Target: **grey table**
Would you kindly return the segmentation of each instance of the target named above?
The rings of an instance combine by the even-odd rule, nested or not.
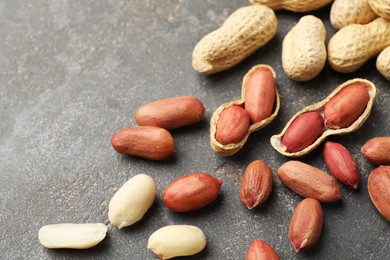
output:
[[[246,1],[156,1],[91,1],[5,0],[0,3],[0,178],[1,259],[154,259],[154,254],[146,249],[147,239],[157,229],[168,224],[192,224],[204,229],[208,242],[206,249],[199,254],[185,259],[244,259],[250,243],[257,238],[261,238],[273,246],[283,259],[388,259],[390,254],[390,225],[375,209],[367,194],[367,178],[374,166],[367,162],[360,152],[361,146],[371,137],[389,135],[390,109],[390,84],[375,69],[375,58],[354,73],[345,75],[335,72],[327,65],[318,77],[308,82],[300,83],[289,80],[281,68],[281,45],[284,36],[302,15],[282,11],[277,13],[279,26],[277,34],[268,44],[231,70],[210,76],[201,75],[192,69],[191,58],[193,47],[205,35],[218,27],[234,10],[250,3]],[[269,143],[269,138],[282,130],[285,124],[299,109],[323,99],[337,86],[347,80],[356,77],[363,77],[375,83],[378,91],[378,96],[369,119],[358,131],[346,136],[335,136],[327,139],[341,143],[349,149],[356,160],[360,170],[361,184],[357,192],[341,186],[343,197],[342,202],[323,204],[324,224],[319,243],[309,251],[299,254],[294,253],[287,236],[289,223],[293,211],[301,198],[284,186],[276,176],[277,168],[289,159],[276,152]],[[209,145],[209,121],[214,110],[222,103],[240,98],[242,78],[253,65],[270,64],[275,69],[282,103],[279,115],[270,125],[251,136],[242,150],[233,157],[220,157],[212,151]],[[134,113],[138,107],[150,101],[179,95],[193,95],[202,100],[206,108],[205,120],[196,125],[172,131],[176,144],[174,157],[162,162],[152,162],[115,153],[110,144],[111,135],[120,128],[135,125]],[[146,173],[156,180],[159,196],[142,221],[120,231],[110,226],[107,238],[97,247],[87,250],[48,250],[39,245],[37,235],[40,227],[47,224],[70,222],[76,223],[95,222],[108,223],[107,210],[109,201],[116,190],[128,179],[139,173]],[[162,204],[161,191],[174,179],[185,174],[202,171],[207,172],[222,179],[223,183],[220,195],[216,201],[207,207],[194,213],[182,214],[171,212]],[[263,159],[274,170],[275,180],[272,194],[266,204],[250,212],[239,200],[239,190],[244,169],[254,159]],[[299,160],[326,170],[321,147]],[[335,32],[329,21],[330,6],[312,13],[323,20],[327,28],[327,41]]]

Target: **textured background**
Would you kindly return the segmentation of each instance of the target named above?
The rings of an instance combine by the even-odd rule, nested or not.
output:
[[[147,239],[156,229],[169,224],[193,224],[203,229],[208,239],[208,245],[204,251],[188,259],[243,259],[251,242],[257,238],[263,239],[273,246],[283,259],[385,259],[390,253],[390,225],[376,210],[370,201],[367,191],[367,177],[374,167],[365,160],[360,151],[361,146],[370,138],[390,134],[390,85],[375,69],[375,58],[355,73],[345,75],[334,72],[327,64],[319,77],[304,84],[288,80],[281,67],[281,45],[284,36],[302,15],[283,11],[277,13],[279,26],[277,34],[268,44],[231,70],[211,76],[200,75],[191,68],[191,56],[193,47],[204,35],[217,28],[234,10],[250,3],[246,1],[182,0],[161,1],[155,0],[127,1],[3,0],[0,4],[0,220],[0,259],[154,259],[154,254],[146,249]],[[342,186],[343,201],[324,205],[324,226],[319,242],[313,249],[301,254],[295,254],[287,238],[289,222],[294,209],[301,198],[283,185],[275,175],[274,188],[270,199],[258,209],[249,212],[239,200],[239,190],[244,169],[252,160],[261,159],[270,165],[275,174],[278,167],[289,159],[275,152],[268,141],[271,136],[280,132],[290,117],[300,109],[324,98],[337,86],[347,80],[356,77],[365,77],[377,85],[378,96],[369,119],[359,130],[349,135],[329,138],[346,146],[354,156],[360,169],[361,185],[357,192]],[[267,63],[275,69],[282,103],[279,115],[270,125],[251,136],[243,149],[235,156],[226,158],[216,155],[209,146],[209,121],[214,110],[222,103],[240,98],[242,77],[254,64]],[[110,145],[111,135],[120,128],[135,125],[134,112],[143,104],[154,100],[181,95],[193,95],[202,100],[206,108],[206,117],[200,124],[173,131],[176,147],[174,156],[165,162],[153,162],[117,154]],[[83,251],[69,250],[48,250],[39,245],[37,235],[40,227],[47,224],[67,222],[97,222],[108,223],[107,210],[109,201],[117,189],[128,179],[139,173],[146,173],[153,177],[158,186],[158,198],[143,220],[131,227],[119,230],[110,226],[107,238],[95,248]],[[173,213],[164,207],[161,198],[162,190],[174,179],[185,174],[200,171],[208,172],[224,180],[218,200],[198,212],[188,214]],[[300,160],[326,170],[321,147]],[[312,13],[323,20],[327,28],[327,42],[335,30],[329,25],[330,6]]]

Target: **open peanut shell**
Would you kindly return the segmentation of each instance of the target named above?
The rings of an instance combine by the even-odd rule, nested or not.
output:
[[[286,156],[291,157],[300,157],[306,155],[312,151],[324,141],[328,136],[335,135],[345,135],[354,131],[361,127],[370,115],[375,100],[376,94],[376,88],[374,84],[368,80],[359,78],[357,78],[347,81],[339,86],[329,95],[322,101],[306,107],[296,113],[289,121],[284,128],[280,134],[272,136],[270,140],[272,146],[280,153]],[[365,109],[358,119],[348,127],[344,128],[336,129],[329,129],[324,122],[325,129],[321,136],[318,137],[315,142],[314,142],[303,150],[296,152],[288,152],[286,148],[282,143],[282,139],[285,133],[289,127],[297,117],[304,113],[309,112],[316,112],[320,113],[323,118],[324,116],[324,108],[326,103],[334,96],[344,88],[355,83],[361,83],[367,86],[370,98]]]
[[[243,79],[241,95],[241,99],[225,103],[218,107],[216,111],[213,114],[210,123],[210,143],[213,150],[217,153],[223,156],[228,156],[232,155],[236,153],[243,147],[247,140],[250,134],[259,130],[272,122],[277,115],[279,111],[280,107],[280,97],[275,83],[275,99],[273,111],[271,115],[261,121],[254,124],[251,124],[247,133],[241,141],[237,143],[233,143],[226,145],[219,143],[216,139],[216,128],[219,117],[223,110],[233,105],[237,105],[243,107],[245,103],[245,94],[246,84],[250,77],[253,72],[260,68],[266,68],[270,69],[275,79],[276,75],[274,71],[270,66],[261,64],[255,66],[250,69]]]

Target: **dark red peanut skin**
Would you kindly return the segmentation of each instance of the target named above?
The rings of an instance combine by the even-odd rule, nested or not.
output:
[[[124,128],[117,132],[112,136],[111,143],[113,147],[117,152],[129,155],[143,158],[151,160],[162,160],[168,158],[174,151],[174,140],[170,133],[166,130],[162,128],[151,126],[136,126],[138,127]]]
[[[164,204],[170,209],[177,212],[188,212],[197,210],[207,205],[216,199],[220,190],[222,184],[222,180],[214,177],[206,173],[193,173],[181,177],[169,184],[163,192],[162,196]]]
[[[244,205],[246,205],[248,209],[252,209],[262,204],[266,201],[270,194],[272,190],[273,180],[273,175],[272,170],[267,164],[260,160],[255,160],[248,165],[246,169],[242,183],[240,194],[240,199]]]
[[[295,209],[292,217],[290,223],[288,237],[296,252],[300,252],[301,250],[305,250],[310,248],[316,244],[320,236],[322,230],[323,218],[323,212],[322,208],[320,204],[316,199],[310,198],[306,198],[299,203]]]
[[[330,172],[341,182],[347,186],[353,189],[357,189],[360,182],[359,173],[358,168],[354,159],[347,149],[345,147],[338,143],[327,141],[324,146],[323,153],[325,162]]]
[[[361,115],[366,108],[368,102],[370,98],[368,90],[366,85],[362,84],[355,83],[348,86],[343,89],[329,100],[325,105],[324,110],[324,117],[325,123],[328,128],[335,129],[345,128],[348,127],[356,121]]]
[[[262,240],[258,239],[257,239],[252,242],[252,243],[249,248],[246,256],[246,260],[279,260],[280,258],[278,254],[276,252],[269,244]]]
[[[249,115],[246,110],[241,107],[236,105],[232,105],[223,110],[220,115],[216,127],[216,135],[215,137],[217,141],[223,145],[238,143],[244,138],[247,133],[249,129],[250,123],[250,119]]]
[[[325,128],[323,119],[321,115],[317,112],[306,112],[297,117],[288,128],[282,138],[282,145],[286,147],[286,151],[291,153],[300,151],[304,149],[310,145],[323,133]]]
[[[279,178],[285,185],[298,194],[303,197],[308,198],[314,198],[321,202],[334,202],[340,200],[342,196],[340,188],[334,178],[330,176],[330,175],[319,169],[310,165],[297,161],[291,161],[287,162],[280,166],[277,172]]]
[[[370,174],[368,178],[368,192],[372,202],[381,215],[388,221],[390,222],[390,166],[380,166],[373,170]]]
[[[202,119],[204,115],[205,109],[201,101],[195,97],[187,96],[180,97],[175,97],[156,101],[146,104],[138,109],[136,112],[135,117],[136,122],[141,126],[155,126],[170,130],[181,127],[194,124],[198,122]]]
[[[275,81],[274,75],[270,69],[265,67],[260,67],[253,72],[250,76],[246,83],[245,94],[245,109],[248,113],[250,117],[253,124],[257,123],[271,116],[273,109],[275,101],[276,92]]]
[[[376,137],[367,141],[363,146],[361,150],[364,156],[367,160],[373,164],[378,165],[382,164],[386,165],[390,165],[390,137]]]

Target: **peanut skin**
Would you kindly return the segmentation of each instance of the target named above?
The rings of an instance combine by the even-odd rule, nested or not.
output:
[[[246,260],[279,260],[280,258],[278,254],[276,252],[269,244],[262,240],[258,239],[257,239],[252,242],[252,243],[249,248],[246,256]]]
[[[205,109],[201,101],[195,97],[187,96],[181,97],[176,97],[155,101],[151,103],[146,104],[137,110],[135,117],[137,123],[141,126],[154,126],[163,128],[168,130],[177,128],[197,123],[202,119],[204,115]]]
[[[382,18],[378,18],[373,21],[365,25],[353,24],[347,26],[339,30],[330,40],[328,46],[328,60],[331,67],[338,72],[349,73],[357,70],[367,61],[371,58],[377,55],[384,49],[390,45],[390,21]]]
[[[364,144],[361,150],[365,158],[370,162],[375,165],[385,164],[389,165],[390,163],[390,136],[385,136],[381,137],[376,137],[369,140]]]
[[[378,17],[376,13],[372,10],[367,0],[335,0],[332,6],[330,14],[330,19],[331,23],[334,28],[339,29],[351,24],[366,24],[372,21]]]
[[[248,113],[250,117],[253,124],[257,123],[271,116],[274,107],[276,92],[274,75],[270,69],[266,67],[260,67],[254,71],[246,82],[245,99],[245,109]]]
[[[168,158],[174,151],[174,142],[173,138],[170,133],[166,130],[162,128],[151,126],[139,126],[137,127],[125,128],[117,132],[112,136],[111,143],[113,147],[117,152],[133,156],[140,157],[151,160],[162,160]]]
[[[368,192],[372,202],[381,215],[388,221],[390,222],[390,166],[380,166],[373,170],[370,174],[368,178]]]
[[[274,10],[287,10],[295,12],[307,12],[319,9],[328,4],[332,2],[334,0],[250,0],[251,3],[256,4],[260,4],[265,5],[269,7]]]
[[[192,59],[192,64],[194,69],[201,73],[211,74],[226,70],[234,66],[271,40],[275,34],[277,29],[277,20],[273,10],[265,6],[259,5],[253,5],[240,8],[228,17],[220,28],[210,33],[200,40],[193,50]]]
[[[365,109],[370,98],[368,90],[366,85],[362,84],[351,84],[342,90],[333,97],[325,104],[324,111],[324,117],[325,123],[329,128],[333,129],[337,129],[349,127],[353,123],[360,117]]]
[[[288,32],[283,41],[282,52],[282,62],[283,68],[288,77],[297,81],[306,81],[312,79],[319,74],[325,65],[327,56],[325,43],[326,35],[325,27],[321,20],[312,15],[308,15],[301,18],[297,24]]]

